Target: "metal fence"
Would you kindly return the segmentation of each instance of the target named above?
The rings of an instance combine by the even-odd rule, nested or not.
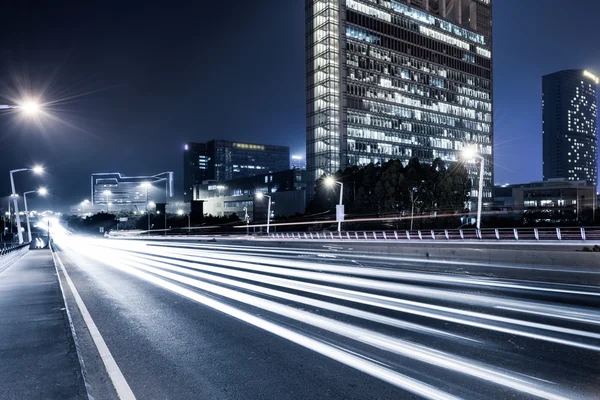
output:
[[[276,239],[319,240],[370,240],[441,241],[463,241],[467,240],[476,241],[584,241],[600,241],[600,227],[565,227],[561,228],[494,228],[489,229],[417,230],[387,231],[356,231],[332,232],[328,231],[316,232],[300,232],[270,233],[269,238]]]
[[[6,267],[14,262],[24,255],[28,250],[29,252],[30,244],[25,242],[24,244],[7,247],[0,249],[0,270],[2,270]]]

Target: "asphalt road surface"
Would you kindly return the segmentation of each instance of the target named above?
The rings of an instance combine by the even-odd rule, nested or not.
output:
[[[568,284],[557,282],[557,271],[548,282],[538,268],[530,279],[528,269],[520,269],[519,279],[515,279],[513,266],[505,266],[511,279],[504,278],[502,265],[487,270],[475,264],[440,266],[433,272],[416,261],[339,252],[334,248],[317,251],[237,245],[144,242],[139,240],[92,239],[72,236],[57,238],[57,259],[85,365],[89,389],[96,398],[117,397],[113,384],[123,398],[156,399],[456,399],[575,399],[600,398],[600,287],[590,284]],[[76,307],[74,297],[79,297],[97,328],[96,336]],[[99,335],[109,352],[95,349]],[[597,273],[587,272],[590,282],[598,282]],[[78,294],[69,289],[64,280],[70,280]],[[572,271],[564,270],[566,283]]]

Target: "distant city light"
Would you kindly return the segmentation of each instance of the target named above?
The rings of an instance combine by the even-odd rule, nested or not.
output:
[[[189,150],[189,145],[187,144],[184,145],[184,150],[187,150],[185,151]]]
[[[302,160],[303,157],[299,155],[292,155],[292,157],[291,158],[295,160]]]
[[[184,214],[184,211],[180,209],[178,210],[177,211],[177,215],[181,215],[180,216]]]

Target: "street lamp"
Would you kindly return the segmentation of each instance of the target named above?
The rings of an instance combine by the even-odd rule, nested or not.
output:
[[[265,197],[268,198],[268,202],[267,221],[267,234],[269,234],[270,223],[271,209],[271,196],[263,193],[262,192],[258,192],[256,193],[256,197],[258,200],[262,200],[264,196]]]
[[[188,236],[190,233],[191,225],[191,221],[190,214],[186,214],[188,219]],[[183,210],[181,209],[180,208],[177,212],[177,215],[181,216],[185,214]]]
[[[245,212],[245,216],[244,219],[246,223],[246,233],[248,236],[249,232],[249,224],[250,218],[248,214],[248,209],[247,207],[243,207],[243,211]]]
[[[478,191],[477,217],[476,227],[479,231],[481,223],[482,201],[483,191],[483,187],[484,167],[485,161],[484,157],[477,153],[475,148],[471,147],[468,147],[463,150],[463,157],[467,160],[471,160],[475,158],[480,160],[479,184]]]
[[[87,199],[86,199],[84,200],[83,200],[81,204],[83,209],[83,213],[85,217],[86,211],[86,206],[91,202]]]
[[[113,193],[109,190],[104,190],[103,193],[106,197],[107,207],[107,213],[109,213],[109,208],[110,204],[109,199],[110,201],[110,195]]]
[[[148,182],[143,182],[140,186],[146,189],[146,206],[147,220],[147,224],[148,236],[150,233],[150,215],[148,207],[149,205],[149,189],[151,186],[152,185]]]
[[[0,105],[0,109],[14,109],[19,110],[25,113],[25,114],[32,115],[38,113],[41,109],[40,105],[37,102],[33,101],[25,101],[20,104],[16,105]]]
[[[23,236],[21,230],[21,225],[19,213],[18,208],[17,196],[16,194],[13,174],[17,172],[32,171],[36,174],[40,174],[44,172],[43,166],[35,166],[32,168],[26,168],[11,170],[10,173],[10,177],[12,193],[13,201],[16,217],[18,234],[19,244],[23,244]]]
[[[341,222],[343,218],[344,211],[343,206],[343,183],[335,180],[333,176],[328,176],[325,178],[325,182],[328,186],[332,187],[336,184],[340,184],[340,195],[339,204],[336,208],[336,218],[338,222],[338,232],[341,232]]]
[[[29,241],[30,243],[32,240],[30,225],[29,212],[27,202],[27,194],[34,193],[38,192],[37,193],[42,196],[45,196],[47,193],[47,189],[43,187],[39,189],[31,191],[27,191],[23,193],[25,210],[26,221]]]

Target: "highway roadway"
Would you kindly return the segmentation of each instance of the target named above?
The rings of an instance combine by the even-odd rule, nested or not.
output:
[[[579,285],[558,282],[561,272],[568,283],[571,270],[555,271],[547,282],[539,269],[529,277],[525,268],[515,280],[513,266],[505,265],[508,278],[503,277],[503,266],[484,267],[471,263],[432,266],[418,261],[325,249],[266,248],[258,244],[164,243],[139,240],[94,239],[71,235],[57,238],[56,260],[84,362],[89,392],[96,398],[182,399],[500,399],[583,399],[600,398],[600,288],[585,281],[598,282],[598,273],[587,271]]]

